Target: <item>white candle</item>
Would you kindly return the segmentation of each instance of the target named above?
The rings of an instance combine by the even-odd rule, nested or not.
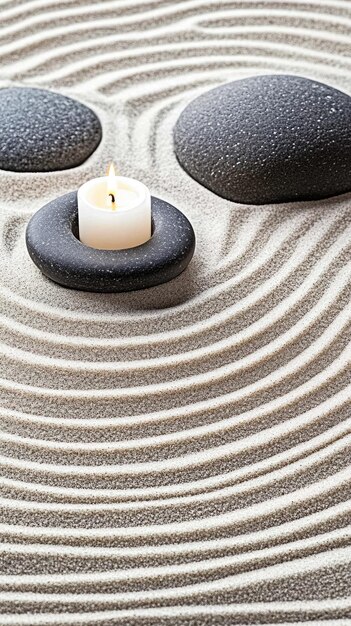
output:
[[[81,186],[78,191],[78,206],[79,238],[82,243],[88,246],[99,249],[115,250],[131,248],[141,245],[151,238],[151,198],[149,190],[143,183],[130,178],[115,176],[112,165],[108,176],[90,180]]]

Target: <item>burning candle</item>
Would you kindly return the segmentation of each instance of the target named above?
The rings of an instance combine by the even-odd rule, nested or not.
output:
[[[78,210],[79,238],[82,243],[95,249],[115,250],[132,248],[140,245],[151,239],[151,196],[147,187],[142,183],[134,179],[115,175],[114,167],[111,163],[108,176],[90,180],[81,186],[78,191]]]

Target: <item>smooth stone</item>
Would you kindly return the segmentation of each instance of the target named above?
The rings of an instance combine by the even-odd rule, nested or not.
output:
[[[211,90],[192,101],[180,115],[174,130],[174,146],[177,157],[181,165],[191,177],[221,197],[235,202],[247,204],[260,204],[322,199],[351,191],[351,98],[347,94],[324,84],[305,78],[289,75],[265,75],[238,80]]]
[[[150,240],[143,244],[134,248],[115,251],[94,249],[79,242],[77,192],[71,192],[58,198],[46,205],[33,215],[26,229],[26,243],[30,257],[44,275],[63,286],[85,291],[102,292],[120,292],[144,289],[170,281],[185,270],[192,258],[195,248],[195,236],[192,226],[186,216],[173,206],[158,198],[152,197],[152,214],[153,234]]]
[[[97,116],[91,109],[79,102],[63,95],[42,89],[16,87],[0,89],[0,169],[18,172],[42,172],[62,170],[79,166],[93,153],[101,141],[102,135],[101,124]]]

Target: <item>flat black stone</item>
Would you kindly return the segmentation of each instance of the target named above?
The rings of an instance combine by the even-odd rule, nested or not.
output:
[[[91,109],[77,101],[57,93],[45,90],[33,88],[15,88],[0,89],[0,169],[18,172],[44,172],[68,169],[81,165],[96,149],[102,139],[102,129],[99,119]]]
[[[302,77],[287,75],[265,75],[239,80],[216,88],[202,95],[189,104],[181,114],[174,129],[174,146],[178,160],[187,173],[204,186],[223,198],[246,204],[260,204],[304,200],[314,200],[333,196],[351,191],[351,98],[346,94],[327,85]]]
[[[135,248],[115,251],[94,249],[79,242],[77,192],[72,192],[58,198],[46,205],[32,216],[26,231],[26,243],[31,259],[48,278],[64,286],[80,290],[98,292],[122,292],[143,289],[170,281],[185,270],[192,258],[195,247],[195,236],[192,226],[183,213],[165,201],[152,196],[152,218],[153,234],[150,240]]]

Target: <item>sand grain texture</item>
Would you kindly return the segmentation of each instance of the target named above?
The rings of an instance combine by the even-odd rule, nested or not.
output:
[[[255,74],[275,72],[302,74],[351,93],[350,35],[351,5],[347,0],[235,1],[187,0],[183,2],[135,0],[17,2],[0,0],[0,86],[21,85],[48,88],[81,100],[96,111],[103,125],[103,139],[95,154],[80,168],[47,174],[1,173],[0,372],[1,428],[0,625],[149,625],[196,626],[244,624],[347,624],[351,617],[350,391],[350,336],[351,228],[350,195],[319,202],[256,207],[233,204],[219,198],[190,179],[178,164],[172,150],[172,129],[181,110],[196,95],[223,82]],[[65,290],[42,277],[25,252],[24,233],[29,217],[48,200],[76,188],[91,176],[101,175],[112,158],[122,174],[142,179],[155,194],[185,211],[197,233],[197,251],[188,271],[170,284],[134,294],[92,294]]]

